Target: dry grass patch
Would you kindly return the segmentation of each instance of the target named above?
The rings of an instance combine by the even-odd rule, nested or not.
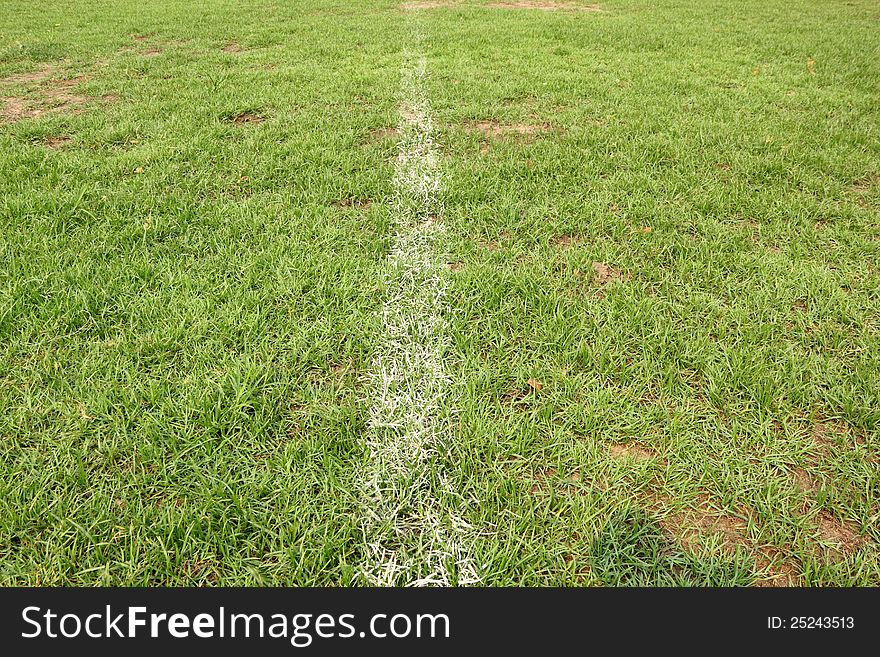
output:
[[[239,53],[244,52],[245,49],[237,42],[230,42],[222,48],[222,51],[226,53]]]

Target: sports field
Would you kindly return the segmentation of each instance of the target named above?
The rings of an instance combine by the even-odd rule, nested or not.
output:
[[[876,0],[642,0],[572,1],[185,0],[0,1],[0,585],[128,585],[880,586],[880,6]]]

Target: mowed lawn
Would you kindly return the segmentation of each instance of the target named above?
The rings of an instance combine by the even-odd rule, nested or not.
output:
[[[364,554],[358,481],[365,460],[370,371],[383,331],[384,286],[395,229],[393,186],[402,71],[414,24],[420,32],[443,176],[440,204],[448,269],[448,413],[453,419],[445,461],[457,512],[474,531],[471,551],[483,585],[880,585],[880,6],[875,1],[723,0],[445,2],[210,0],[78,0],[47,5],[1,0],[0,22],[0,585],[357,585]]]

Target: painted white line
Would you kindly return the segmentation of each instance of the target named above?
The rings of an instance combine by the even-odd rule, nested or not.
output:
[[[425,90],[427,60],[418,52],[405,52],[402,80],[398,155],[395,168],[393,209],[395,233],[385,285],[387,297],[383,307],[384,333],[377,344],[371,370],[366,382],[371,395],[367,445],[370,455],[361,477],[365,557],[358,574],[366,584],[381,586],[464,585],[480,581],[469,553],[471,530],[453,512],[458,498],[443,469],[451,423],[445,401],[451,388],[444,360],[450,349],[445,312],[448,272],[442,254],[443,227],[438,206],[441,178],[430,103]],[[413,41],[420,46],[421,34],[414,28]]]

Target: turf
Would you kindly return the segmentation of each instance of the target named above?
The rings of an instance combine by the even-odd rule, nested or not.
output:
[[[880,268],[880,29],[876,2],[609,0],[586,12],[584,2],[558,2],[553,10],[478,1],[440,3],[310,0],[285,4],[266,1],[80,0],[46,7],[6,0],[0,23],[0,583],[15,585],[343,585],[355,583],[363,554],[357,487],[369,411],[368,373],[383,331],[381,312],[394,226],[392,192],[399,90],[409,19],[421,26],[443,170],[442,212],[448,261],[449,387],[445,410],[454,420],[447,461],[460,513],[477,532],[472,549],[484,585],[880,585]]]

